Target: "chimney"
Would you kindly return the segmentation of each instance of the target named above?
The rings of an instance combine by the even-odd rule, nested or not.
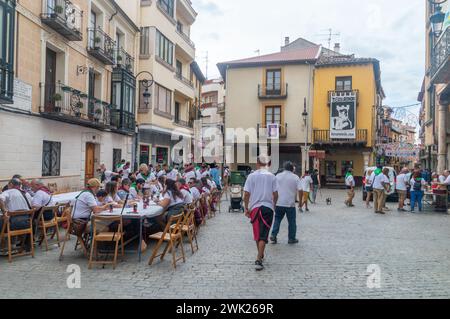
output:
[[[336,53],[340,53],[340,43],[335,43],[334,50]]]
[[[290,43],[290,38],[289,37],[285,37],[285,46],[289,45]]]

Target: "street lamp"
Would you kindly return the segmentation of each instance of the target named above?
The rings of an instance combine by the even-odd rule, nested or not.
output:
[[[434,14],[430,16],[430,22],[432,26],[432,30],[435,36],[438,37],[441,35],[444,21],[445,19],[445,14],[442,10],[441,4],[445,3],[448,0],[438,1],[429,0],[429,2],[433,5],[435,5],[435,10]]]
[[[150,103],[151,93],[149,90],[154,83],[154,79],[152,74],[151,73],[146,71],[142,71],[136,75],[136,79],[137,78],[142,74],[146,74],[151,78],[147,79],[144,79],[140,81],[141,85],[144,89],[144,92],[142,93],[143,99],[143,101],[147,109]]]

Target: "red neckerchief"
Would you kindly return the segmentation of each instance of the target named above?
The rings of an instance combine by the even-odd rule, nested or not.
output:
[[[188,185],[181,185],[180,187],[180,191],[183,189],[190,192],[190,187],[189,189]]]
[[[48,194],[49,195],[53,194],[51,192],[47,187],[43,186],[38,189],[39,192],[39,190],[44,192]]]

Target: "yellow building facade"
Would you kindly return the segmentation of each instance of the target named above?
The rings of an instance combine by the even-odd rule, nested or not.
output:
[[[374,165],[374,148],[376,144],[376,111],[381,105],[384,94],[381,86],[379,61],[375,59],[356,58],[352,56],[323,56],[318,60],[314,73],[314,101],[312,115],[312,137],[313,149],[320,152],[312,152],[314,167],[319,170],[323,180],[328,184],[343,184],[345,175],[350,167],[354,170],[355,179],[360,183],[364,174],[364,169],[369,166]]]

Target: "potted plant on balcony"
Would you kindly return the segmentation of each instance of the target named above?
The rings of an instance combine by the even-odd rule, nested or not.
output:
[[[84,106],[83,102],[80,101],[75,104],[75,116],[77,117],[81,117],[81,108],[82,110]]]
[[[64,9],[63,8],[62,6],[58,5],[56,5],[54,9],[57,14],[62,14]]]
[[[120,63],[123,59],[121,55],[118,55],[117,58],[117,64],[121,64]]]
[[[60,106],[62,99],[62,95],[58,93],[56,93],[53,95],[53,99],[55,103],[54,108],[55,112],[59,113],[61,110],[61,104]]]
[[[64,92],[71,92],[72,90],[72,88],[68,86],[61,86],[61,90]]]
[[[94,118],[95,122],[99,122],[100,119],[102,115],[102,110],[99,108],[95,110],[94,114]]]

